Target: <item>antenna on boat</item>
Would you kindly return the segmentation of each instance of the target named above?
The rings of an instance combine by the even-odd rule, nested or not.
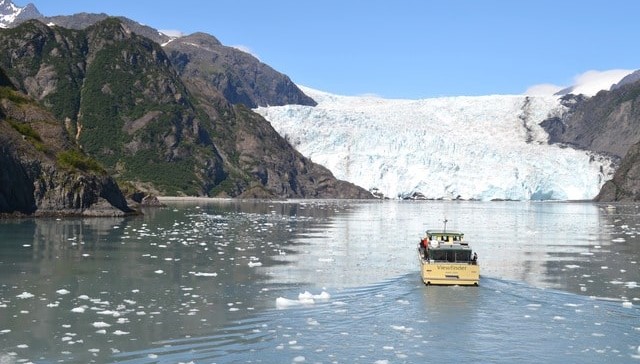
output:
[[[444,226],[444,233],[446,233],[446,225],[448,221],[446,218],[443,220]]]

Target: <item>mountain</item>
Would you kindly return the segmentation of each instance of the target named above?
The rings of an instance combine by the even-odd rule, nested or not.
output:
[[[19,7],[14,4],[11,0],[0,0],[0,28],[6,28],[16,23],[30,19],[39,18],[43,17],[32,3],[30,3],[24,7]]]
[[[232,104],[243,104],[251,109],[258,106],[294,104],[315,105],[314,101],[302,92],[288,77],[241,50],[221,44],[215,37],[204,33],[197,33],[183,37],[171,37],[155,29],[124,17],[116,17],[124,26],[133,33],[147,38],[163,46],[183,77],[194,79],[200,79],[219,91]],[[81,30],[110,18],[107,14],[81,13],[67,16],[55,16],[49,17],[33,16],[46,24],[59,26],[64,28]],[[12,24],[20,24],[21,20],[17,20]]]
[[[48,112],[38,105],[35,101],[16,91],[4,72],[0,71],[0,215],[17,214],[36,216],[55,216],[72,215],[95,216],[122,216],[135,213],[128,205],[116,183],[95,161],[76,149],[62,125]]]
[[[259,108],[255,110],[264,117],[303,154],[333,171],[337,177],[367,188],[379,195],[406,198],[492,200],[587,200],[595,197],[606,180],[612,177],[615,167],[613,159],[605,155],[548,144],[548,135],[539,123],[554,116],[560,117],[569,110],[557,97],[499,96],[437,98],[420,100],[390,100],[371,97],[350,97],[333,95],[303,88],[319,104],[315,107],[294,105]]]
[[[549,134],[551,143],[564,143],[579,148],[609,154],[619,158],[623,157],[632,145],[640,140],[640,82],[629,82],[624,79],[610,91],[602,91],[589,98],[576,98],[572,96],[563,98],[570,110],[567,114],[560,118],[550,119],[544,122],[543,126]]]
[[[553,140],[595,150],[600,150],[622,158],[620,165],[612,179],[606,182],[595,200],[602,202],[625,201],[640,201],[640,110],[640,72],[636,71],[624,78],[609,91],[601,92],[595,96],[576,103],[574,109],[567,118],[554,121],[556,127],[550,133]]]
[[[260,106],[296,104],[314,106],[315,101],[303,93],[291,80],[249,54],[235,48],[222,45],[215,37],[204,33],[197,33],[178,38],[168,42],[163,47],[183,78],[198,83],[206,83],[217,90],[230,102],[234,104],[243,104],[251,109]]]
[[[246,197],[281,197],[366,198],[370,193],[352,184],[336,180],[329,170],[312,162],[293,149],[265,120],[241,104],[233,105],[207,80],[181,75],[161,45],[134,32],[119,18],[107,18],[84,29],[71,29],[46,25],[36,20],[27,21],[14,28],[0,31],[0,64],[17,88],[49,109],[57,119],[63,121],[66,131],[80,147],[120,180],[128,190],[144,190],[159,194]]]

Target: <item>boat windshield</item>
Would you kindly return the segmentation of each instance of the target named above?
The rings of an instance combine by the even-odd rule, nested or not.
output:
[[[469,250],[448,249],[444,250],[432,249],[430,252],[430,258],[435,261],[460,262],[471,262],[472,260],[471,251]]]

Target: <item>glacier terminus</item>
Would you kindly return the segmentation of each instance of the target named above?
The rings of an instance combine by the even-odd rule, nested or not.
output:
[[[315,107],[294,105],[255,108],[261,115],[302,154],[330,169],[336,177],[353,183],[388,198],[458,199],[471,200],[588,200],[595,198],[604,182],[613,177],[616,165],[611,158],[591,152],[548,143],[548,135],[540,125],[545,119],[561,115],[567,111],[557,96],[502,95],[445,97],[415,100],[390,99],[368,96],[339,96],[300,86],[302,90],[319,104]]]

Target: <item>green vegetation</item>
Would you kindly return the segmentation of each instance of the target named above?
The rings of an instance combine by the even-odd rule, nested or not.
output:
[[[40,136],[29,124],[15,121],[16,120],[8,120],[9,124],[17,131],[28,139],[28,140],[42,143],[42,140]]]
[[[88,156],[77,150],[67,150],[57,154],[57,159],[59,164],[64,168],[75,170],[80,170],[86,172],[93,172],[101,174],[106,174],[106,172],[98,162],[94,159]]]
[[[24,136],[25,140],[31,143],[38,151],[47,153],[48,151],[40,136],[29,124],[9,119],[8,122],[12,127],[15,130],[19,133]]]
[[[32,102],[28,99],[28,98],[17,92],[9,87],[4,86],[6,87],[0,87],[0,99],[7,99],[17,104],[24,104]]]
[[[141,151],[134,155],[123,157],[128,170],[121,176],[126,180],[139,180],[145,182],[150,182],[165,194],[170,195],[198,195],[200,192],[200,183],[194,171],[195,167],[194,160],[190,158],[189,159],[173,161],[165,161],[159,160],[152,150],[145,151]]]

